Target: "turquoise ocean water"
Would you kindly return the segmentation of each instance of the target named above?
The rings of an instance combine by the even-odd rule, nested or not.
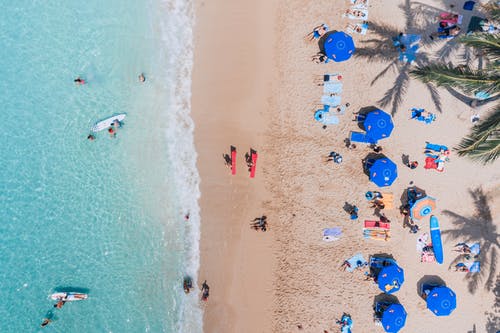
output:
[[[192,46],[193,6],[190,0],[122,0],[54,1],[3,1],[0,16],[0,138],[0,250],[0,332],[202,332],[202,313],[197,292],[185,295],[182,289],[182,276],[189,273],[195,280],[198,268],[199,210],[197,205],[199,177],[195,167],[196,155],[193,142],[193,125],[190,115],[190,81],[192,62]],[[106,132],[99,132],[94,142],[86,140],[91,124],[112,114],[127,112],[123,127],[112,140]],[[88,301],[68,303],[61,309],[55,309],[48,297],[54,290],[72,288],[88,290]],[[52,312],[54,322],[42,329],[39,325],[48,312]],[[88,83],[79,87],[72,82],[77,75]],[[145,84],[138,83],[137,75],[143,71],[146,76]],[[189,222],[184,221],[185,212],[190,212]]]

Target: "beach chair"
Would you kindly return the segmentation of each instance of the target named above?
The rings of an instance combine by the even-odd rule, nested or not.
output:
[[[364,143],[369,144],[376,143],[376,142],[365,134],[361,132],[357,132],[351,131],[350,136],[350,141],[353,142]]]

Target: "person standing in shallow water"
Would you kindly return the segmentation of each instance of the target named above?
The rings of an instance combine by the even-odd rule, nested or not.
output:
[[[142,73],[138,76],[139,82],[144,83],[146,79],[144,74]]]

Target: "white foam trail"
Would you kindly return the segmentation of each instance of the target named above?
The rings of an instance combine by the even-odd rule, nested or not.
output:
[[[160,38],[163,45],[159,45],[160,63],[165,64],[165,71],[164,76],[168,105],[165,105],[165,112],[168,119],[166,133],[168,155],[172,163],[172,169],[179,206],[179,218],[185,229],[185,245],[184,271],[193,278],[195,284],[199,267],[200,213],[198,202],[200,195],[199,185],[200,179],[196,165],[197,156],[194,143],[194,124],[190,115],[191,109],[191,76],[193,64],[193,41],[194,7],[193,0],[160,0],[153,7],[154,15],[159,18]],[[178,321],[178,332],[194,333],[203,331],[203,312],[199,303],[199,296],[197,292],[193,292],[188,295],[182,295],[180,317]],[[189,222],[184,222],[183,217],[184,213],[189,213]]]

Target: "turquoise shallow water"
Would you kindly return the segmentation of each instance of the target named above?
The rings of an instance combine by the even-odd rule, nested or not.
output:
[[[0,297],[1,332],[38,332],[43,318],[51,309],[54,321],[43,332],[201,332],[201,315],[196,294],[185,296],[182,290],[182,276],[187,272],[195,278],[198,265],[198,183],[192,139],[192,123],[189,117],[189,99],[191,55],[191,6],[186,0],[173,4],[158,0],[140,1],[85,1],[19,1],[3,4],[0,13],[0,46],[4,51],[0,61],[0,106],[1,163],[0,184],[0,278],[2,282]],[[122,111],[128,114],[115,139],[100,131],[94,143],[86,140],[91,125],[98,120]],[[53,309],[48,295],[58,288],[81,288],[90,292],[88,301],[67,304],[60,310]],[[79,75],[88,83],[77,87],[72,80]],[[146,73],[146,84],[140,84],[136,78],[141,71]],[[192,214],[188,225],[182,217],[188,210]]]

